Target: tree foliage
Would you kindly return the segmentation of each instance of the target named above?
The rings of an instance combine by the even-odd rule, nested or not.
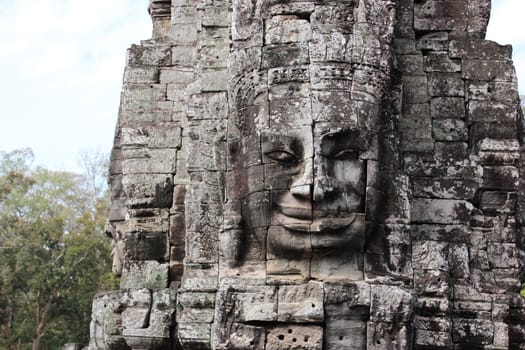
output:
[[[106,191],[93,183],[94,175],[86,176],[65,172],[58,172],[32,166],[33,154],[29,149],[23,149],[8,153],[0,152],[0,349],[58,349],[63,343],[82,341],[87,342],[92,299],[97,289],[114,288],[115,280],[111,277],[109,244],[103,233],[104,213],[108,200]]]

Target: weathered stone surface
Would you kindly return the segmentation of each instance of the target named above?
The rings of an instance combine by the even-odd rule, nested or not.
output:
[[[307,285],[291,286],[284,286],[279,288],[278,297],[278,322],[287,322],[290,320],[303,323],[316,322],[322,322],[324,319],[323,298],[324,300],[323,285],[320,283],[311,281]]]
[[[268,331],[266,337],[267,338],[265,350],[294,350],[298,349],[311,350],[322,350],[323,348],[322,342],[323,336],[323,331],[321,327],[317,326],[284,325],[286,326],[282,326],[273,328]]]
[[[89,350],[200,349],[335,349],[517,349],[525,343],[525,302],[517,295],[525,276],[523,126],[510,47],[483,40],[490,12],[490,0],[347,0],[341,1],[151,0],[149,9],[153,24],[153,37],[129,49],[110,173],[111,205],[107,230],[113,241],[113,271],[121,276],[121,291],[100,295],[95,298]]]
[[[122,274],[120,287],[124,289],[133,288],[149,288],[153,289],[168,288],[168,264],[161,264],[156,261],[130,261],[128,265],[124,267]]]
[[[433,199],[414,199],[412,203],[412,222],[417,223],[453,224],[467,224],[470,222],[473,206],[470,202],[459,200]]]

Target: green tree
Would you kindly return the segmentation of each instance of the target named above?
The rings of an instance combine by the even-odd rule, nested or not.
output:
[[[111,276],[109,244],[103,233],[104,213],[107,203],[107,193],[102,189],[95,189],[87,178],[81,175],[65,172],[58,172],[32,166],[33,154],[29,149],[0,153],[0,349],[58,349],[63,343],[75,341],[87,341],[92,299],[98,289],[114,287],[115,281]]]

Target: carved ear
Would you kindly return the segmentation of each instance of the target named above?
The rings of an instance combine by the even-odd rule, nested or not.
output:
[[[240,202],[237,200],[231,200],[224,205],[224,219],[219,241],[220,259],[230,267],[234,267],[238,264],[242,247],[242,218],[240,206]]]

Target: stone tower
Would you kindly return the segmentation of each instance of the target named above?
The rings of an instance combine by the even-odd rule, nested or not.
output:
[[[523,124],[510,48],[484,39],[490,12],[490,0],[151,0],[149,10],[153,23],[153,37],[129,48],[110,172],[112,199],[107,233],[113,238],[114,272],[121,276],[120,290],[100,294],[94,299],[90,350],[121,349],[339,350],[344,349],[525,349],[525,300],[518,295],[525,273]]]

